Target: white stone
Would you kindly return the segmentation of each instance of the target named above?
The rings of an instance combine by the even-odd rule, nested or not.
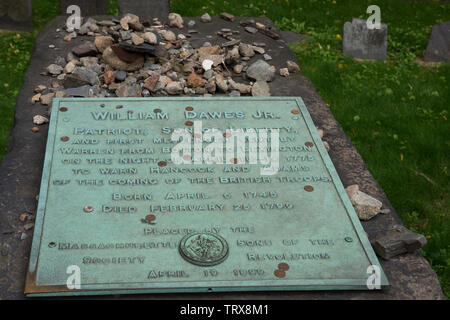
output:
[[[156,44],[158,43],[157,36],[152,32],[147,32],[143,34],[143,37],[144,41],[150,44]]]
[[[211,68],[214,63],[212,60],[206,59],[204,60],[203,59],[202,65],[202,69],[203,67],[204,71],[207,71],[211,69]]]
[[[175,33],[169,30],[162,30],[161,33],[162,37],[167,41],[174,41],[176,40],[176,36]]]
[[[176,27],[181,29],[183,28],[183,24],[184,22],[182,18],[179,14],[175,13],[170,13],[168,17],[169,22],[169,26],[172,27]]]
[[[360,220],[369,220],[375,216],[379,213],[382,206],[382,203],[378,200],[365,193],[361,191],[356,191],[350,199]]]
[[[201,21],[205,23],[208,23],[212,21],[212,20],[211,16],[207,13],[203,14],[200,18]]]
[[[280,71],[280,75],[284,77],[288,77],[289,75],[289,70],[286,68],[281,68]]]
[[[49,122],[49,121],[46,117],[39,115],[37,115],[33,117],[33,123],[37,125],[39,125],[44,124]]]

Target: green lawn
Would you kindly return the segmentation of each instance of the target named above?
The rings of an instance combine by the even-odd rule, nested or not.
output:
[[[448,122],[450,101],[450,63],[430,67],[418,66],[413,60],[423,56],[432,25],[450,20],[450,2],[431,1],[382,0],[374,1],[346,0],[264,0],[244,1],[172,0],[172,11],[187,16],[202,15],[205,11],[215,16],[224,11],[243,16],[266,16],[275,21],[279,28],[311,35],[310,41],[291,47],[297,56],[303,73],[310,78],[359,151],[371,172],[380,184],[408,228],[426,235],[429,242],[422,252],[438,274],[446,296],[450,298],[450,227],[449,190],[450,126]],[[32,47],[35,33],[3,34],[0,39],[0,157],[6,150],[6,140],[12,124],[14,104]],[[342,25],[353,17],[367,18],[366,9],[369,4],[377,4],[381,9],[381,21],[388,24],[388,62],[357,62],[341,54]],[[57,13],[57,1],[35,0],[33,9],[36,30]],[[115,1],[111,0],[110,13],[116,13]]]

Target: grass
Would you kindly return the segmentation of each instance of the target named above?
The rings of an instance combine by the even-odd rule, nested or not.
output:
[[[418,66],[413,60],[423,56],[432,25],[450,20],[450,3],[434,1],[379,0],[375,1],[345,0],[257,0],[251,1],[171,0],[172,11],[187,16],[202,15],[205,11],[215,16],[224,11],[241,16],[266,16],[272,19],[279,28],[311,35],[309,40],[292,48],[298,58],[303,73],[310,78],[362,156],[370,171],[380,184],[407,227],[426,236],[429,242],[422,252],[438,275],[446,297],[450,299],[450,234],[449,185],[450,127],[448,123],[450,99],[450,63],[442,64],[435,67]],[[5,33],[0,35],[0,139],[0,158],[6,151],[6,142],[12,125],[14,105],[33,46],[34,38],[45,22],[58,13],[58,1],[36,0],[32,2],[35,31],[31,33]],[[388,60],[384,62],[358,62],[341,54],[342,48],[342,28],[345,21],[350,21],[352,17],[367,18],[366,9],[369,4],[377,4],[381,9],[381,21],[388,24]],[[110,0],[110,14],[117,14],[116,1]]]
[[[376,2],[355,0],[261,0],[249,2],[235,0],[225,1],[174,0],[172,4],[172,10],[186,16],[201,15],[206,11],[212,15],[217,15],[224,11],[241,16],[266,16],[272,19],[280,28],[310,35],[310,41],[291,47],[298,58],[303,73],[310,78],[362,156],[370,171],[380,184],[407,227],[426,236],[429,243],[422,251],[438,275],[446,297],[450,298],[450,238],[449,185],[450,126],[448,122],[450,101],[450,67],[448,63],[432,68],[418,66],[414,61],[417,57],[423,57],[432,25],[450,20],[450,4],[431,1],[377,0]],[[366,9],[371,4],[377,4],[381,9],[381,21],[388,24],[388,60],[384,62],[358,62],[341,54],[343,24],[354,17],[367,18]]]

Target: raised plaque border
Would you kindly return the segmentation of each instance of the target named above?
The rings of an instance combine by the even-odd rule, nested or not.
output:
[[[380,267],[381,289],[390,285],[375,253],[372,248],[366,234],[348,197],[346,191],[318,133],[310,115],[301,97],[287,97],[171,97],[133,98],[54,98],[53,102],[42,177],[32,245],[26,279],[25,294],[29,297],[99,295],[128,294],[163,293],[227,292],[244,291],[300,291],[323,290],[367,290],[367,278],[291,280],[283,278],[281,286],[279,280],[264,280],[262,286],[260,281],[233,281],[232,285],[229,281],[197,281],[192,288],[192,282],[162,283],[132,283],[83,285],[81,290],[69,289],[64,285],[54,286],[38,286],[35,282],[35,276],[39,260],[39,255],[49,184],[49,180],[54,150],[55,134],[60,104],[80,101],[85,102],[99,103],[116,101],[124,103],[134,101],[142,102],[146,100],[153,102],[176,101],[184,101],[188,103],[195,103],[195,101],[227,102],[250,101],[291,101],[296,104],[304,119],[319,154],[333,181],[335,187],[366,255],[371,264]]]

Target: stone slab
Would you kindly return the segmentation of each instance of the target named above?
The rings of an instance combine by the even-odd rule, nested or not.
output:
[[[37,39],[35,48],[16,104],[14,125],[9,142],[7,155],[3,158],[0,168],[0,238],[1,242],[0,269],[0,299],[24,299],[25,277],[30,253],[32,230],[25,230],[24,223],[19,220],[19,215],[24,212],[35,214],[37,207],[36,197],[39,193],[48,127],[44,124],[36,134],[31,131],[33,115],[46,113],[48,107],[30,104],[34,88],[40,84],[50,86],[53,79],[39,75],[47,65],[53,63],[58,55],[64,56],[75,46],[83,42],[83,37],[76,37],[67,46],[61,38],[55,38],[54,30],[64,24],[66,17],[58,17],[48,23]],[[277,76],[271,84],[271,91],[274,96],[301,96],[316,126],[326,131],[323,140],[328,142],[331,147],[329,154],[344,186],[358,184],[362,191],[382,201],[384,207],[391,210],[391,214],[381,214],[362,224],[370,240],[378,238],[390,232],[401,222],[383,191],[367,169],[362,159],[309,79],[300,74],[295,74],[286,79]],[[386,260],[380,261],[390,283],[390,287],[384,290],[373,292],[353,291],[331,292],[276,292],[189,294],[151,294],[132,297],[146,299],[324,299],[444,299],[438,279],[435,273],[418,250]],[[283,66],[286,60],[296,61],[295,55],[291,52],[284,41],[276,41],[256,33],[256,39],[242,30],[241,35],[246,42],[254,39],[259,42],[263,41],[267,44],[266,49],[273,57],[271,63],[279,67]],[[222,43],[223,39],[214,38],[214,32],[223,28],[238,28],[239,16],[234,23],[214,17],[213,23],[203,24],[196,17],[198,33],[194,36],[199,39],[212,34],[211,42]],[[271,25],[270,20],[256,17],[255,20]],[[49,44],[54,44],[60,50],[49,50]],[[22,233],[28,235],[27,239],[21,240]]]
[[[150,21],[155,18],[166,20],[170,12],[170,0],[118,0],[119,17],[127,13],[131,13],[139,16],[142,21]]]
[[[361,19],[353,18],[352,22],[345,22],[343,29],[343,53],[356,58],[376,60],[386,60],[387,52],[387,25],[382,23],[380,29],[376,29],[370,30],[367,28],[366,21]]]
[[[2,0],[0,4],[0,30],[4,29],[7,30],[22,31],[20,30],[28,31],[32,29],[32,0]]]
[[[54,99],[29,270],[26,292],[28,296],[114,294],[139,292],[195,292],[325,290],[367,290],[368,265],[380,265],[305,106],[300,97],[179,97],[153,98],[72,98]],[[171,140],[172,131],[185,128],[189,139],[193,134],[197,139],[188,145],[203,143],[202,128],[220,130],[221,150],[234,149],[235,139],[231,128],[254,128],[254,133],[247,133],[249,140],[261,138],[268,144],[255,153],[231,154],[215,155],[214,163],[206,164],[195,154],[183,152],[182,158],[186,163],[177,164],[166,150],[176,146]],[[80,290],[66,289],[67,268],[72,265],[79,266],[82,278]],[[252,154],[263,159],[269,146],[272,171],[264,172],[262,163],[252,163]],[[385,274],[380,272],[380,286],[388,285]],[[261,128],[271,128],[265,138],[260,133]],[[280,141],[272,135],[272,128],[278,129]]]
[[[424,60],[428,62],[437,62],[450,61],[450,21],[437,25],[433,26],[430,37],[428,42]]]

